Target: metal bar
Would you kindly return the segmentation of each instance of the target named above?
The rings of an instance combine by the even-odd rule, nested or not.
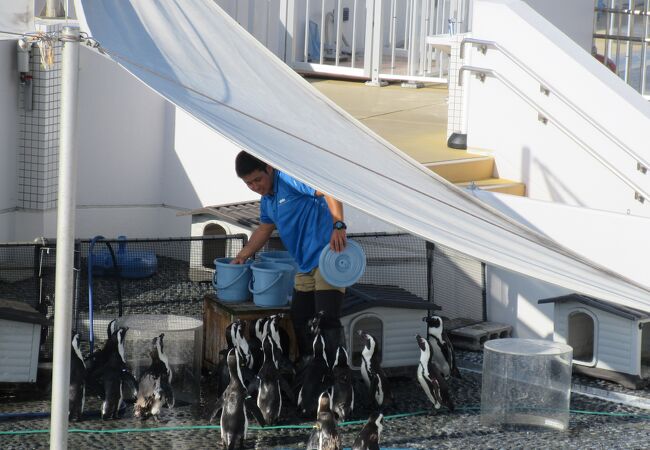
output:
[[[618,68],[620,53],[620,40],[617,40],[616,43],[616,58],[615,60]],[[617,31],[617,35],[619,35],[620,37],[621,29],[621,24],[622,16],[619,15],[618,18]],[[627,74],[628,73],[624,74],[624,79],[627,84]]]
[[[308,50],[309,42],[309,5],[310,1],[308,0],[305,3],[305,26],[304,47],[303,62],[309,62]]]
[[[394,73],[395,64],[396,42],[396,24],[397,26],[396,19],[397,21],[396,12],[396,0],[391,0],[391,25],[390,30],[391,52],[391,74]]]
[[[337,22],[336,39],[335,52],[336,50],[335,61],[335,65],[339,67],[340,57],[340,49],[341,39],[342,29],[341,31],[342,25],[342,2],[339,0],[337,0],[336,4],[337,10]]]
[[[640,91],[641,95],[645,95],[646,85],[646,70],[647,48],[647,43],[649,27],[649,23],[650,19],[647,14],[646,14],[644,18],[644,41],[642,45],[641,68],[641,87]],[[650,8],[650,0],[646,0],[645,7],[646,13]]]
[[[650,43],[650,37],[645,38],[632,36],[622,36],[614,34],[593,33],[594,38],[606,39],[627,42],[646,43]]]
[[[625,69],[626,77],[625,79],[628,83],[631,66],[632,58],[632,46],[629,39],[626,44],[626,71]],[[632,30],[633,16],[627,16],[627,37],[632,37]],[[631,6],[632,0],[628,0],[628,5]]]
[[[325,0],[321,0],[321,16],[320,39],[320,56],[319,60],[320,64],[324,64],[324,57],[325,31],[326,27],[325,22],[326,18],[325,7]]]
[[[562,132],[580,146],[595,159],[616,176],[625,184],[635,192],[635,197],[643,203],[645,199],[650,199],[649,194],[616,168],[603,158],[589,145],[576,136],[572,131],[567,128],[559,121],[555,121],[553,116],[536,102],[525,94],[506,78],[493,69],[489,69],[472,66],[462,66],[459,70],[459,76],[458,83],[462,86],[462,76],[465,71],[475,73],[483,81],[488,77],[496,78],[539,113],[545,124],[550,123]]]
[[[483,52],[487,51],[487,48],[493,48],[499,51],[523,70],[536,81],[541,85],[543,85],[548,89],[560,100],[619,147],[628,155],[647,168],[650,168],[650,162],[637,153],[625,144],[616,136],[590,116],[581,110],[577,108],[577,106],[551,85],[542,80],[537,74],[530,69],[520,60],[506,49],[495,42],[471,38],[466,38],[461,42],[460,51],[460,59],[462,60],[464,56],[464,49],[466,44],[478,45]],[[459,82],[462,81],[459,74]]]
[[[351,53],[352,51],[351,60],[351,68],[355,68],[356,56],[356,36],[357,14],[357,0],[354,0],[353,5],[353,11],[352,15],[353,19],[352,28],[352,46]]]
[[[77,166],[75,141],[76,127],[79,56],[79,41],[80,35],[78,27],[65,26],[60,37],[63,41],[62,60],[61,123],[60,139],[57,212],[57,235],[53,358],[52,380],[50,449],[67,449],[68,423],[71,337],[74,267],[76,183],[76,170]]]
[[[409,0],[406,4],[406,8],[404,16],[405,17],[404,26],[404,32],[403,49],[407,49],[408,47],[409,31],[409,25],[410,23],[409,18],[411,14],[411,8],[413,1],[414,0]]]

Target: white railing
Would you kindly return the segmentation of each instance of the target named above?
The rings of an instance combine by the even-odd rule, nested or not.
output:
[[[459,75],[458,82],[461,86],[463,78],[463,72],[470,72],[475,74],[482,83],[488,76],[497,79],[501,82],[521,99],[538,112],[538,119],[544,124],[550,124],[554,126],[576,143],[590,155],[635,192],[635,199],[642,203],[650,197],[646,191],[632,180],[606,159],[602,157],[600,153],[573,132],[560,121],[556,120],[554,116],[516,86],[509,80],[498,72],[492,69],[470,66],[462,66],[459,70]]]

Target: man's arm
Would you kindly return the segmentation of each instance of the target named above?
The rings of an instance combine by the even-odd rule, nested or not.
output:
[[[258,227],[252,234],[249,241],[231,262],[231,264],[241,264],[251,257],[266,244],[275,228],[274,224],[261,223]]]
[[[335,198],[317,191],[315,195],[324,196],[325,199],[333,219],[333,223],[337,221],[344,221],[344,217],[343,204]],[[333,228],[330,240],[330,248],[338,253],[346,248],[346,230],[344,229],[337,230]]]

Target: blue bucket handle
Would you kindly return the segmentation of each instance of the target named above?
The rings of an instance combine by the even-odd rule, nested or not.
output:
[[[245,267],[238,276],[233,279],[232,281],[225,285],[218,285],[217,280],[217,270],[214,271],[212,282],[213,287],[218,290],[228,289],[229,288],[239,281],[246,273],[246,272],[251,269],[249,267]]]
[[[283,276],[283,272],[279,272],[281,273],[278,273],[277,278],[267,286],[259,291],[255,291],[253,288],[254,279],[254,275],[252,276],[250,281],[249,282],[249,290],[252,294],[256,295],[261,294],[265,292],[275,285]]]

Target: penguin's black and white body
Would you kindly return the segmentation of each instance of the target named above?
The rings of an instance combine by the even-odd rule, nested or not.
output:
[[[139,380],[137,398],[134,409],[134,416],[144,418],[151,416],[157,420],[163,405],[171,409],[174,405],[174,395],[171,385],[172,377],[172,373],[167,356],[164,352],[164,333],[152,340],[152,347],[150,354],[152,360],[151,364],[142,374]]]
[[[102,419],[118,418],[118,412],[125,398],[135,398],[137,395],[137,383],[130,371],[126,363],[124,345],[125,338],[128,328],[122,327],[115,332],[116,341],[117,345],[110,355],[108,360],[103,368],[101,376],[104,388],[104,400],[102,404],[101,413]]]
[[[454,349],[452,344],[443,326],[443,321],[441,317],[435,316],[425,317],[423,319],[427,324],[427,339],[431,345],[431,349],[432,353],[431,358],[447,380],[451,377],[462,378],[456,364]]]
[[[313,355],[311,362],[306,367],[303,373],[301,384],[298,394],[297,406],[299,415],[303,417],[313,417],[317,410],[318,406],[318,401],[320,394],[327,390],[329,386],[329,366],[325,350],[325,343],[324,339],[320,334],[316,334],[312,343]]]
[[[103,370],[112,354],[116,351],[117,345],[117,319],[112,319],[107,326],[107,338],[102,348],[94,351],[85,361],[87,377],[87,387],[89,391],[99,395],[103,394],[102,376]]]
[[[231,323],[226,327],[225,334],[227,348],[220,352],[220,359],[216,370],[217,380],[216,390],[218,398],[221,396],[230,382],[230,374],[227,361],[227,356],[231,349],[235,349],[239,354],[242,374],[246,386],[256,378],[254,373],[249,368],[249,362],[252,366],[254,363],[248,344],[243,334],[243,326],[242,321],[238,320]]]
[[[330,407],[330,397],[327,392],[323,392],[319,397],[318,402],[317,417],[317,421],[311,434],[307,446],[307,450],[339,450],[342,448],[341,439],[337,429],[337,423],[333,413]]]
[[[364,341],[364,347],[362,351],[361,371],[362,377],[369,391],[370,400],[374,407],[380,409],[392,401],[392,393],[386,376],[380,365],[376,341],[372,335],[359,329],[358,333]]]
[[[79,420],[82,418],[85,401],[85,390],[86,366],[79,347],[80,334],[74,332],[71,342],[70,380],[69,397],[69,414],[70,420]]]
[[[257,405],[261,412],[267,424],[275,424],[280,416],[282,408],[282,391],[293,401],[293,394],[287,382],[280,374],[278,370],[275,354],[276,348],[270,336],[267,336],[264,341],[264,361],[258,375],[258,386]]]
[[[228,353],[227,358],[227,363],[230,374],[230,382],[223,394],[217,401],[211,421],[222,411],[220,420],[221,434],[222,441],[224,448],[231,450],[238,447],[243,449],[243,442],[246,437],[248,428],[248,412],[252,413],[261,425],[265,425],[263,416],[252,397],[250,397],[244,383],[241,372],[241,366],[239,353],[235,349],[231,349]]]
[[[430,342],[419,335],[415,335],[421,352],[420,357],[420,361],[417,370],[417,378],[420,385],[436,410],[443,405],[447,407],[450,411],[454,411],[454,404],[451,398],[446,380],[434,361],[431,357],[431,346]]]
[[[261,367],[264,359],[263,344],[265,336],[265,322],[268,318],[259,318],[253,322],[253,332],[248,341],[250,352],[253,358],[253,364],[252,369],[253,373],[257,373]]]
[[[372,412],[368,420],[353,443],[352,450],[380,450],[379,442],[383,426],[382,422],[383,418],[383,414],[376,412]]]
[[[338,421],[345,421],[350,415],[354,408],[354,395],[352,371],[348,363],[348,354],[344,347],[338,346],[336,354],[336,358],[333,365],[332,372],[332,379],[333,383],[330,389],[332,404],[332,409]]]
[[[280,327],[280,321],[284,316],[284,314],[277,314],[267,318],[265,325],[265,336],[270,338],[275,348],[274,352],[275,356],[276,366],[285,379],[292,379],[293,375],[295,375],[295,369],[289,357],[289,338],[287,333],[284,329]]]

